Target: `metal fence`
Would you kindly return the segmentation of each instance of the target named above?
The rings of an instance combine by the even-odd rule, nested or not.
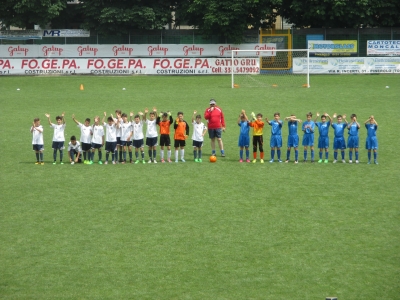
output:
[[[90,37],[45,37],[40,40],[28,40],[22,41],[0,40],[0,44],[6,45],[11,44],[108,44],[205,44],[234,43],[229,39],[219,36],[204,37],[198,30],[192,29],[166,30],[139,30],[131,32],[129,35],[121,36],[112,36],[104,37],[92,32]],[[298,29],[294,28],[290,30],[292,37],[292,43],[293,49],[303,49],[307,48],[307,35],[322,35],[325,40],[358,40],[358,56],[362,57],[366,56],[367,44],[367,40],[400,40],[400,28],[360,28],[356,29],[342,28],[306,28]],[[259,43],[259,30],[248,30],[243,33],[243,43]],[[283,33],[287,33],[287,30],[275,30],[275,34]]]

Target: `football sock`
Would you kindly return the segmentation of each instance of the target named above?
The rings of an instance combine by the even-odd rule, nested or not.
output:
[[[307,160],[307,150],[304,150],[304,160]]]
[[[141,153],[142,160],[144,160],[145,154],[143,150]]]
[[[138,151],[135,151],[135,157],[137,161],[138,158]]]
[[[215,155],[216,153],[216,151],[214,150],[212,150],[212,155]]]
[[[164,159],[164,151],[162,148],[160,151],[160,158],[163,159]]]
[[[253,152],[253,158],[256,159],[257,157],[257,152]]]
[[[239,152],[240,154],[240,159],[243,159],[243,151],[241,148]]]
[[[311,160],[314,160],[314,150],[311,150]]]
[[[349,160],[352,160],[353,152],[351,151],[349,151]]]
[[[371,152],[369,150],[368,155],[368,161],[370,161],[371,157]]]
[[[119,152],[119,160],[122,161],[123,152],[121,149]]]
[[[334,153],[334,160],[338,160],[337,159],[338,154],[336,150]]]
[[[126,152],[123,152],[123,160],[126,161]]]
[[[246,159],[249,159],[249,156],[250,152],[247,148],[246,153]]]
[[[325,153],[325,159],[328,159],[329,152],[327,150]]]
[[[151,160],[152,158],[152,150],[148,150],[149,159]]]
[[[271,158],[273,161],[275,154],[275,150],[271,150]]]
[[[341,156],[343,161],[345,158],[345,151],[341,151]]]
[[[357,161],[359,158],[358,151],[355,151],[355,157]]]
[[[110,160],[109,159],[109,152],[106,152],[106,161]],[[114,156],[113,154],[112,156]],[[113,158],[112,160],[114,160]]]
[[[112,161],[115,161],[115,154],[113,151],[111,155],[112,157]],[[108,162],[108,157],[107,160]]]
[[[167,158],[170,159],[171,157],[171,150],[167,150]]]
[[[374,160],[378,159],[377,158],[377,152],[374,152]]]
[[[130,152],[129,150],[129,157],[131,161],[132,159],[132,155],[133,155],[131,150]]]
[[[322,151],[320,151],[319,154],[319,159],[322,159]]]
[[[180,149],[181,158],[184,158],[184,149]]]
[[[198,158],[201,159],[202,157],[202,150],[198,150]]]
[[[197,150],[193,150],[194,159],[197,159]]]
[[[39,155],[41,163],[42,161],[43,163],[43,152],[40,152]]]
[[[156,159],[156,150],[153,150],[153,159]]]
[[[86,156],[86,151],[83,151],[83,156],[85,161],[86,161],[87,155]]]
[[[60,150],[60,161],[64,160],[63,159],[63,150],[60,149],[59,152]]]
[[[264,152],[260,152],[260,158],[263,159],[264,159]]]
[[[224,150],[221,150],[221,154],[224,154],[225,153]]]
[[[290,156],[290,150],[287,150],[287,160],[289,160]]]
[[[98,156],[100,162],[102,159],[102,151],[98,151]]]
[[[118,159],[118,150],[116,150],[112,153],[114,153],[114,161],[117,161]]]
[[[39,160],[39,153],[34,153],[36,154],[36,159],[38,163]]]
[[[175,160],[178,160],[179,156],[178,158],[178,150],[175,150]]]
[[[279,161],[281,157],[281,150],[277,150],[277,155]]]
[[[56,161],[57,155],[57,149],[54,149],[53,152],[53,157],[54,161]]]
[[[295,160],[298,161],[298,150],[295,150]]]

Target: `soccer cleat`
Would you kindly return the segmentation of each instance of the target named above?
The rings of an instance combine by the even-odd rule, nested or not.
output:
[[[149,159],[148,163],[152,163],[152,161],[153,160]]]
[[[268,162],[273,163],[275,161],[272,159]]]
[[[125,164],[125,161],[122,161],[121,164]]]
[[[374,163],[377,164],[378,164],[377,160],[374,160]]]
[[[101,160],[100,161],[99,159],[98,164],[102,165],[103,164]]]
[[[342,163],[346,163],[346,162],[343,158]]]
[[[298,161],[296,159],[294,163],[297,164],[298,164]]]
[[[358,164],[359,162],[360,161],[356,160],[355,163]]]
[[[60,164],[63,165],[64,164],[61,160]]]
[[[261,159],[260,162],[262,165],[264,163],[264,159]]]
[[[56,163],[56,161],[54,161],[53,164],[54,166]]]
[[[44,162],[39,163],[42,165],[44,165]]]
[[[130,159],[130,163],[133,163],[133,161],[134,160]]]
[[[371,164],[371,162],[369,160],[367,164]]]
[[[333,163],[336,163],[337,162],[336,158],[334,161],[333,159]]]
[[[111,161],[113,162],[111,163],[115,165],[117,163],[115,161]]]
[[[242,163],[243,161],[243,159],[240,159],[239,162]]]
[[[194,159],[195,162],[199,162],[197,158]]]
[[[107,165],[108,163],[108,161],[105,161],[104,164]]]
[[[136,159],[135,164],[138,164],[139,162],[139,160],[137,160]]]
[[[280,163],[284,162],[283,161],[279,159],[278,162]]]
[[[312,163],[314,163],[314,160],[309,161]]]
[[[287,159],[286,158],[285,163],[288,163],[289,161],[289,159]]]
[[[320,159],[319,158],[318,163],[322,163],[322,159]]]
[[[145,160],[143,158],[142,163],[145,164]]]
[[[93,161],[91,160],[87,163],[91,165],[93,164]]]
[[[175,163],[178,163],[178,159],[177,160],[176,158]]]
[[[246,162],[249,163],[250,163],[250,159],[246,159]]]
[[[38,160],[36,163],[35,161],[35,165],[39,165],[40,164]]]
[[[170,164],[172,162],[170,158],[167,159],[167,160]]]
[[[307,160],[304,160],[303,163],[307,163]]]
[[[255,158],[252,162],[252,163],[256,163],[256,159]]]
[[[180,159],[182,160],[180,161],[185,162],[185,159],[183,158]]]
[[[201,164],[202,160],[201,157],[199,160],[198,158],[198,162],[200,162]]]
[[[325,158],[324,163],[328,163],[328,159],[326,159]]]
[[[350,165],[352,162],[352,160],[349,160]]]
[[[161,163],[165,163],[165,161],[162,157],[161,162]]]
[[[225,157],[225,153],[223,153],[222,152],[221,157]]]
[[[157,162],[155,158],[153,161],[153,163],[155,163],[156,165]]]

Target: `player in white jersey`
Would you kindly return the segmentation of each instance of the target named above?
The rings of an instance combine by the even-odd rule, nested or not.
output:
[[[83,152],[84,164],[88,164],[90,159],[92,132],[92,126],[90,126],[90,118],[86,118],[84,124],[81,123],[77,120],[76,119],[74,113],[72,116],[73,121],[77,124],[81,131],[80,140],[82,151]]]
[[[30,131],[32,134],[32,140],[33,150],[35,151],[36,157],[36,163],[34,164],[40,165],[38,164],[44,165],[43,156],[44,145],[43,138],[43,128],[41,124],[40,126],[40,120],[39,118],[35,118],[31,127]]]
[[[94,156],[96,149],[98,150],[98,163],[102,165],[102,147],[104,144],[104,129],[102,125],[100,123],[100,118],[101,117],[97,116],[94,119],[94,124],[92,127],[93,136],[92,134],[91,158],[89,164],[93,164]]]
[[[116,136],[117,138],[117,150],[119,153],[119,162],[122,162],[122,158],[123,148],[121,145],[121,128],[117,128]],[[118,120],[121,119],[122,112],[120,111],[122,110],[117,109],[116,111],[115,109],[115,114],[116,118],[114,118],[114,123],[117,123]],[[117,162],[118,157],[116,157],[115,159]],[[122,123],[121,121],[120,123]]]
[[[152,111],[149,115],[149,119],[147,119],[148,108],[145,108],[143,119],[146,124],[147,124],[146,133],[146,145],[148,146],[149,162],[150,163],[152,162],[157,163],[156,158],[156,153],[157,141],[158,137],[156,119],[157,110],[154,106]]]
[[[192,137],[194,150],[193,149],[194,158],[195,162],[202,162],[202,149],[204,138],[204,134],[207,132],[207,128],[201,120],[201,115],[196,115],[197,111],[195,110],[192,117],[193,131]]]
[[[65,115],[64,111],[61,115],[56,117],[57,124],[53,124],[50,119],[50,114],[45,113],[45,115],[48,119],[48,121],[50,125],[54,130],[52,146],[53,150],[53,157],[54,161],[53,164],[56,164],[57,152],[58,149],[60,153],[60,164],[63,164],[63,152],[65,139],[64,134],[66,124],[64,116]]]
[[[120,116],[123,117],[120,119],[121,137],[120,141],[122,148],[123,146],[123,155],[122,164],[126,164],[126,152],[128,149],[129,153],[131,163],[132,161],[132,143],[131,139],[132,135],[132,128],[131,124],[132,123],[127,120],[127,115],[128,114],[124,113]]]
[[[105,122],[106,112],[104,112],[104,116],[102,122],[104,126],[105,128],[106,126],[106,144],[105,148],[106,152],[106,157],[105,164],[108,164],[109,157],[109,153],[111,152],[112,158],[112,164],[116,164],[117,158],[117,132],[119,129],[119,122],[118,118],[116,124],[114,121],[113,115],[107,118],[107,123]]]
[[[135,158],[136,156],[135,164],[139,164],[139,148],[141,152],[142,163],[145,163],[144,154],[144,144],[143,125],[143,121],[140,120],[140,116],[144,116],[142,112],[139,112],[138,114],[134,116],[134,120],[131,119],[132,129],[133,133],[132,138],[133,147],[135,148]]]
[[[75,136],[71,136],[70,141],[68,145],[68,154],[69,160],[72,165],[76,163],[81,162],[81,151],[82,153],[81,145],[79,141],[76,141],[76,137]]]

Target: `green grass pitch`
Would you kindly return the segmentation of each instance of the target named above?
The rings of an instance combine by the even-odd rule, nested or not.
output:
[[[223,76],[171,76],[105,77],[83,76],[59,77],[0,77],[1,162],[0,183],[0,299],[321,299],[334,295],[341,299],[399,299],[400,252],[399,183],[399,148],[400,77],[389,75],[342,75],[338,76],[311,76],[311,88],[230,88],[230,78]],[[225,112],[227,129],[223,136],[227,156],[212,164],[207,161],[211,152],[208,137],[203,148],[204,163],[194,163],[191,145],[186,147],[186,163],[131,165],[52,165],[51,131],[44,114],[49,112],[53,121],[56,115],[66,112],[66,138],[80,133],[70,117],[74,113],[79,121],[119,109],[135,112],[155,106],[160,110],[183,111],[188,122],[194,109],[203,113],[210,98],[215,98]],[[331,164],[334,151],[330,148],[330,164],[240,164],[237,143],[239,129],[236,122],[241,109],[262,113],[271,119],[277,110],[284,117],[294,113],[303,120],[308,111],[348,114],[356,113],[361,124],[373,113],[378,123],[379,165],[367,165],[367,153],[364,148],[366,131],[363,125],[360,130],[360,164]],[[34,117],[40,117],[45,130],[45,166],[36,166],[31,144],[30,127]],[[267,125],[264,134],[266,161],[270,156],[269,141],[270,129]],[[286,146],[287,123],[283,128],[283,139]],[[304,152],[299,147],[300,161]],[[281,155],[287,155],[284,146]]]

